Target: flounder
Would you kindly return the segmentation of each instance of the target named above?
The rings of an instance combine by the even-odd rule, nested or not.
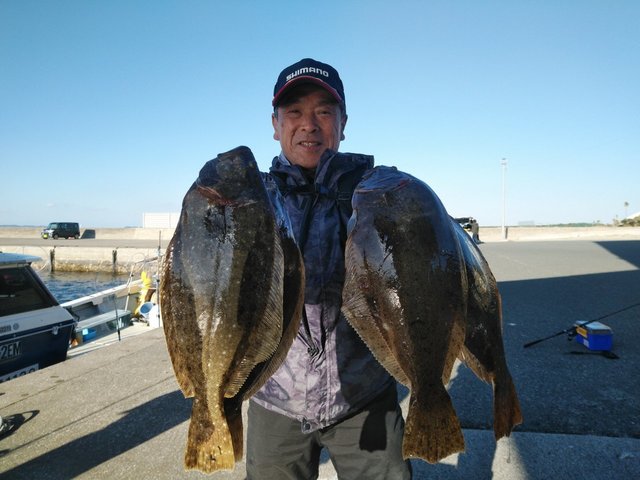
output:
[[[505,361],[501,333],[500,302],[495,280],[477,248],[461,236],[436,194],[423,182],[394,168],[380,166],[370,171],[357,186],[352,199],[353,213],[349,223],[345,254],[346,276],[343,292],[343,310],[347,319],[363,339],[379,362],[399,381],[411,389],[403,443],[403,458],[417,457],[434,463],[451,454],[464,450],[464,440],[459,421],[444,385],[449,381],[454,361],[458,357],[469,363],[476,375],[495,384],[496,436],[506,435],[521,419],[518,401]]]
[[[168,349],[178,383],[185,397],[194,397],[185,456],[185,467],[209,473],[221,469],[231,469],[243,457],[243,432],[241,404],[261,387],[266,380],[281,364],[298,330],[303,299],[304,277],[302,259],[277,190],[267,189],[251,152],[246,146],[219,155],[203,166],[196,181],[185,195],[179,223],[167,249],[161,280],[161,310]]]

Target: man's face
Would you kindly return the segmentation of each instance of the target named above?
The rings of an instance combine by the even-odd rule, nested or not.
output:
[[[340,141],[344,139],[344,128],[348,117],[341,110],[334,97],[321,87],[304,84],[294,88],[280,104],[277,108],[277,114],[272,115],[272,122],[274,129],[274,139],[279,141],[286,157],[291,163],[307,168],[315,168],[326,149],[338,150]]]

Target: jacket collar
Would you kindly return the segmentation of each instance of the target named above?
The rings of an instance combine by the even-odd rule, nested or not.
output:
[[[316,169],[316,173],[314,183],[323,185],[330,188],[337,180],[341,175],[365,164],[369,168],[373,168],[374,162],[373,156],[361,154],[335,152],[331,150],[327,149],[321,158]],[[283,174],[290,178],[289,182],[292,182],[299,185],[307,183],[305,176],[299,167],[290,163],[282,151],[280,155],[274,158],[272,164],[270,171]]]

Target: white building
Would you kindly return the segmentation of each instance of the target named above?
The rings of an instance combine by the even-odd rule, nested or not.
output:
[[[179,221],[180,213],[178,212],[156,213],[152,213],[146,212],[143,215],[142,228],[167,229],[171,229],[176,227]]]

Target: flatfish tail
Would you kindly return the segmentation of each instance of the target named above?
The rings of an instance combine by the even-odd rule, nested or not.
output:
[[[423,370],[432,363],[432,361],[415,374],[425,379],[416,381],[412,384],[403,441],[403,458],[420,458],[434,464],[450,455],[465,451],[465,441],[457,414],[445,386],[448,381],[454,362],[462,347],[462,341],[464,337],[463,318],[462,312],[458,309],[454,308],[449,311],[443,307],[441,316],[442,322],[451,325],[451,332],[445,349],[447,353],[442,370],[442,376],[434,382],[434,377],[431,372]],[[444,340],[444,335],[433,332]]]
[[[460,424],[449,395],[442,384],[434,384],[429,391],[412,390],[410,398],[402,449],[404,459],[420,458],[434,464],[448,456],[465,450],[465,443]]]
[[[496,281],[485,258],[466,232],[456,222],[452,222],[456,229],[465,261],[469,288],[468,295],[467,325],[464,345],[459,358],[481,379],[493,385],[494,401],[494,433],[496,440],[509,435],[515,426],[522,423],[523,418],[515,386],[507,365],[502,334],[502,317],[501,298]]]
[[[197,394],[193,400],[191,416],[188,430],[184,461],[185,469],[201,471],[205,473],[210,473],[220,470],[230,470],[234,468],[235,462],[242,458],[236,458],[230,426],[225,423],[214,422],[210,414],[210,408],[206,399]]]

